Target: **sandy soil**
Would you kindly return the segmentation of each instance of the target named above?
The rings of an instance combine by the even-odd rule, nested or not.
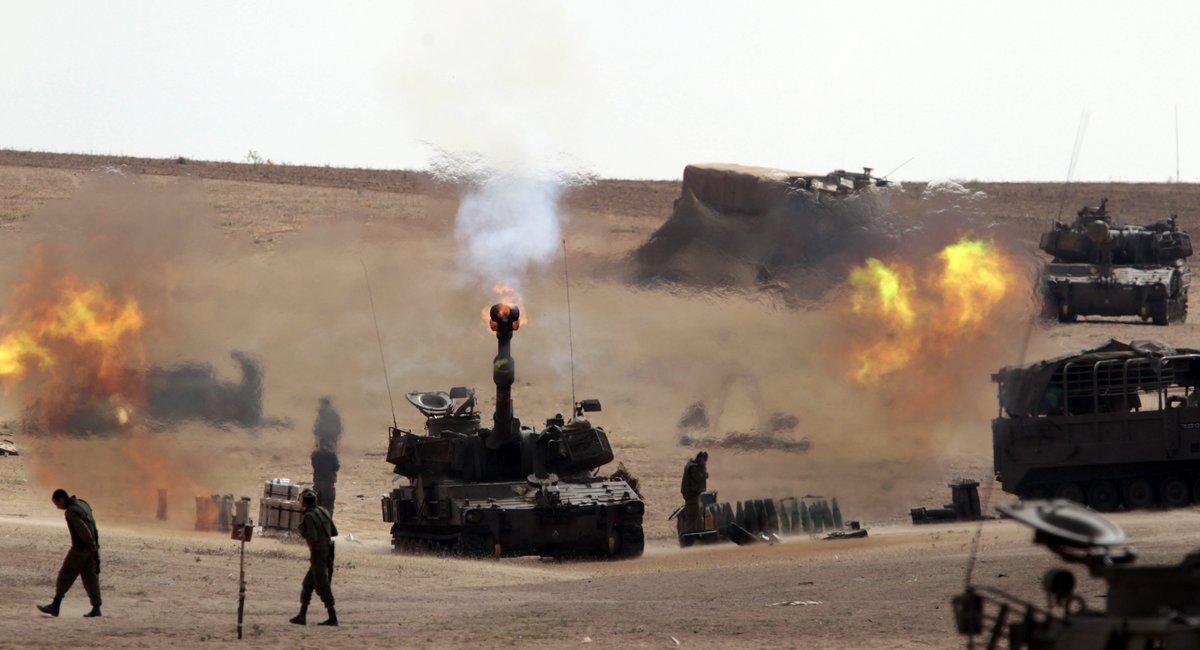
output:
[[[306,475],[316,397],[332,393],[346,423],[337,508],[338,526],[356,540],[340,542],[335,587],[344,624],[338,631],[289,626],[304,566],[302,547],[264,538],[248,546],[247,634],[256,643],[278,645],[558,645],[591,641],[602,646],[751,645],[878,647],[955,645],[948,600],[960,588],[973,526],[907,527],[908,506],[942,504],[950,477],[987,475],[994,394],[983,365],[960,404],[938,405],[925,420],[892,426],[884,404],[857,414],[840,407],[847,396],[830,387],[831,363],[811,346],[834,327],[822,306],[790,310],[752,297],[632,289],[620,276],[622,261],[668,216],[677,187],[669,182],[605,181],[567,195],[580,396],[600,397],[617,454],[643,482],[648,504],[646,557],[624,563],[466,560],[391,554],[377,501],[393,480],[382,455],[389,415],[359,261],[374,277],[392,386],[398,392],[470,383],[486,393],[493,344],[476,314],[490,297],[458,276],[453,221],[456,193],[415,173],[76,157],[0,152],[1,290],[13,286],[33,241],[60,238],[123,210],[136,219],[176,219],[205,226],[167,256],[174,274],[146,350],[154,361],[204,360],[227,375],[229,349],[249,349],[267,364],[265,411],[293,424],[249,433],[189,425],[164,436],[184,471],[215,491],[258,496],[264,478]],[[39,441],[17,439],[26,453],[0,459],[0,646],[184,646],[232,641],[236,595],[237,545],[214,534],[190,531],[189,494],[173,494],[170,522],[156,523],[115,494],[98,493],[69,472],[91,451],[86,442],[57,448],[54,460],[38,456]],[[725,415],[729,427],[749,426],[762,410],[796,412],[815,449],[807,456],[771,452],[715,455],[711,483],[727,499],[814,493],[837,495],[846,513],[873,528],[868,540],[828,541],[797,539],[776,546],[675,549],[666,517],[676,506],[679,468],[691,451],[675,444],[675,421],[688,402],[730,396]],[[522,289],[534,321],[518,335],[518,414],[532,422],[563,408],[567,374],[559,267],[552,264]],[[68,537],[60,515],[47,501],[49,474],[94,503],[104,539],[105,620],[85,621],[86,600],[78,584],[57,621],[41,618],[32,605],[47,600]],[[986,523],[977,577],[1036,600],[1039,575],[1053,560],[1011,522]],[[1035,184],[978,184],[990,197],[978,209],[1027,244],[1057,208],[1062,188]],[[1106,195],[1133,218],[1159,218],[1177,208],[1194,231],[1198,187],[1118,184],[1071,187],[1067,206]],[[1111,320],[1036,331],[1033,354],[1080,347],[1109,337],[1194,342],[1197,324],[1162,328]],[[1175,561],[1187,551],[1200,511],[1117,515],[1147,560]],[[153,293],[139,271],[98,254],[77,268]],[[0,415],[17,416],[20,395],[7,394]],[[421,425],[406,405],[398,404],[401,427]],[[771,606],[793,600],[819,601],[808,606]],[[1101,587],[1085,582],[1084,595],[1099,596]],[[121,232],[143,245],[137,229]]]

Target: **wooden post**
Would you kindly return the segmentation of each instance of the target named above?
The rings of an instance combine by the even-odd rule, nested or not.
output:
[[[157,488],[157,502],[156,519],[160,521],[167,520],[167,490],[163,488]]]
[[[243,536],[240,546],[239,594],[237,618],[237,638],[240,640],[243,636],[243,620],[245,597],[245,585],[244,554],[246,541]]]
[[[231,538],[240,542],[239,573],[239,589],[237,615],[237,637],[240,641],[243,637],[243,623],[246,588],[245,565],[245,547],[247,542],[251,540],[253,532],[253,523],[245,518],[240,518],[233,528]]]

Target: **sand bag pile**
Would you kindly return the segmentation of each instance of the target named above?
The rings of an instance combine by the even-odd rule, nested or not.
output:
[[[722,164],[688,165],[684,171],[680,197],[675,202],[671,218],[634,253],[638,283],[649,286],[666,285],[747,290],[773,288],[798,298],[816,298],[843,279],[847,270],[866,257],[889,250],[897,235],[888,218],[889,204],[886,183],[869,175],[839,171],[823,176],[776,169]]]

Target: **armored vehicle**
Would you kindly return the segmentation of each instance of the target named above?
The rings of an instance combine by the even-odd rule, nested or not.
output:
[[[1040,248],[1054,258],[1044,269],[1044,298],[1047,312],[1053,311],[1060,322],[1074,322],[1079,315],[1136,316],[1159,325],[1186,321],[1190,271],[1184,260],[1193,253],[1189,235],[1178,229],[1175,216],[1149,226],[1127,225],[1118,217],[1107,212],[1105,199],[1096,207],[1082,207],[1072,225],[1056,221],[1052,230],[1041,235]]]
[[[1076,590],[1076,578],[1070,570],[1055,567],[1047,571],[1041,581],[1047,604],[1038,605],[999,589],[986,586],[968,586],[952,602],[958,632],[974,642],[975,637],[986,635],[989,649],[1007,640],[1006,647],[1064,650],[1103,648],[1200,648],[1200,553],[1192,552],[1177,565],[1135,565],[1136,552],[1124,546],[1125,534],[1119,527],[1102,516],[1069,501],[1056,500],[999,506],[1001,513],[1035,529],[1034,543],[1044,545],[1066,562],[1085,565],[1091,576],[1104,580],[1108,594],[1101,609],[1094,609]]]
[[[1004,490],[1024,498],[1057,497],[1083,503],[1103,512],[1119,508],[1182,507],[1200,498],[1200,402],[1196,391],[1200,380],[1200,350],[1175,348],[1153,341],[1120,342],[1111,340],[1103,346],[1019,367],[1006,367],[992,377],[999,385],[1000,413],[992,422],[994,470]]]
[[[886,187],[891,184],[887,179],[874,177],[872,168],[863,166],[863,172],[850,172],[839,169],[824,175],[793,175],[787,177],[786,182],[789,188],[804,190],[815,193],[822,192],[844,196],[849,195],[873,187]]]
[[[596,470],[614,459],[605,429],[591,424],[584,414],[600,411],[600,402],[591,399],[578,402],[569,421],[558,415],[547,420],[540,431],[524,425],[515,417],[511,391],[515,378],[515,364],[511,354],[511,340],[521,321],[518,307],[499,303],[490,309],[490,326],[498,339],[498,352],[492,364],[497,401],[490,428],[481,426],[474,391],[460,387],[447,392],[413,392],[405,396],[426,418],[424,435],[393,427],[389,431],[388,462],[409,482],[382,498],[383,520],[392,524],[393,545],[398,549],[443,550],[473,556],[514,556],[518,555],[634,557],[642,554],[644,501],[624,478],[599,476]]]

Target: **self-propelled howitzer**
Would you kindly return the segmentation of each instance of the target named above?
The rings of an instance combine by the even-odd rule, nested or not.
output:
[[[601,411],[598,400],[583,400],[576,404],[570,421],[557,414],[539,431],[525,425],[515,416],[512,397],[516,366],[510,352],[513,333],[520,328],[520,310],[515,305],[497,304],[490,308],[490,328],[497,334],[498,350],[492,366],[497,401],[490,428],[482,427],[473,390],[459,387],[447,392],[412,392],[405,396],[426,418],[426,434],[417,434],[394,427],[390,429],[387,460],[409,484],[397,487],[382,499],[383,519],[391,524],[395,548],[445,550],[474,556],[539,555],[550,556],[581,555],[633,558],[643,551],[642,520],[645,506],[641,497],[624,479],[599,475],[596,470],[614,459],[605,429],[591,424],[584,414]]]

